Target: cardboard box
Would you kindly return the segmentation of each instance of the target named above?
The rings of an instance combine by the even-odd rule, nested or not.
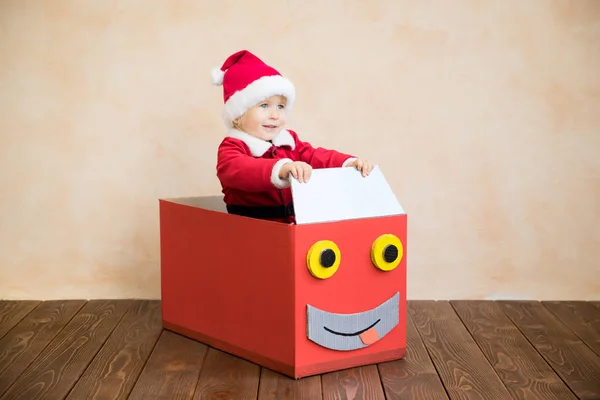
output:
[[[222,196],[160,199],[161,284],[163,326],[168,329],[294,378],[402,358],[406,351],[406,283],[407,217],[377,166],[367,178],[351,167],[314,170],[310,182],[301,184],[292,179],[292,192],[297,221],[294,225],[227,214]]]

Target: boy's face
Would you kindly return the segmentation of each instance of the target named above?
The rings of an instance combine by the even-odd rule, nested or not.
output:
[[[286,98],[282,96],[277,95],[270,97],[247,110],[245,114],[238,118],[236,122],[241,130],[253,136],[269,142],[284,128],[286,120]]]

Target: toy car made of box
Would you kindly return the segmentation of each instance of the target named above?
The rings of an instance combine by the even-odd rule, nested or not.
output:
[[[375,168],[369,176],[363,177],[354,168],[337,168],[314,170],[308,183],[291,182],[296,223],[288,224],[228,214],[222,196],[160,199],[161,292],[163,327],[294,378],[402,358],[406,352],[406,284],[407,216],[379,169]]]

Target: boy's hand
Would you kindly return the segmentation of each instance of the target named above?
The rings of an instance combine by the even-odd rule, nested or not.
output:
[[[357,170],[362,171],[362,176],[365,177],[370,174],[374,166],[374,165],[369,162],[370,161],[359,159],[361,158],[358,158],[345,166],[350,167],[355,167]]]
[[[282,166],[279,173],[279,179],[288,179],[290,172],[294,178],[298,179],[300,183],[307,182],[310,178],[312,172],[312,168],[309,164],[299,161],[287,163]]]

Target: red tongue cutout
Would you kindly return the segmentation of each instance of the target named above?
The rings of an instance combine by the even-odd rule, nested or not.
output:
[[[375,342],[379,339],[379,336],[377,332],[374,327],[373,327],[359,335],[360,338],[364,344],[369,345]]]

